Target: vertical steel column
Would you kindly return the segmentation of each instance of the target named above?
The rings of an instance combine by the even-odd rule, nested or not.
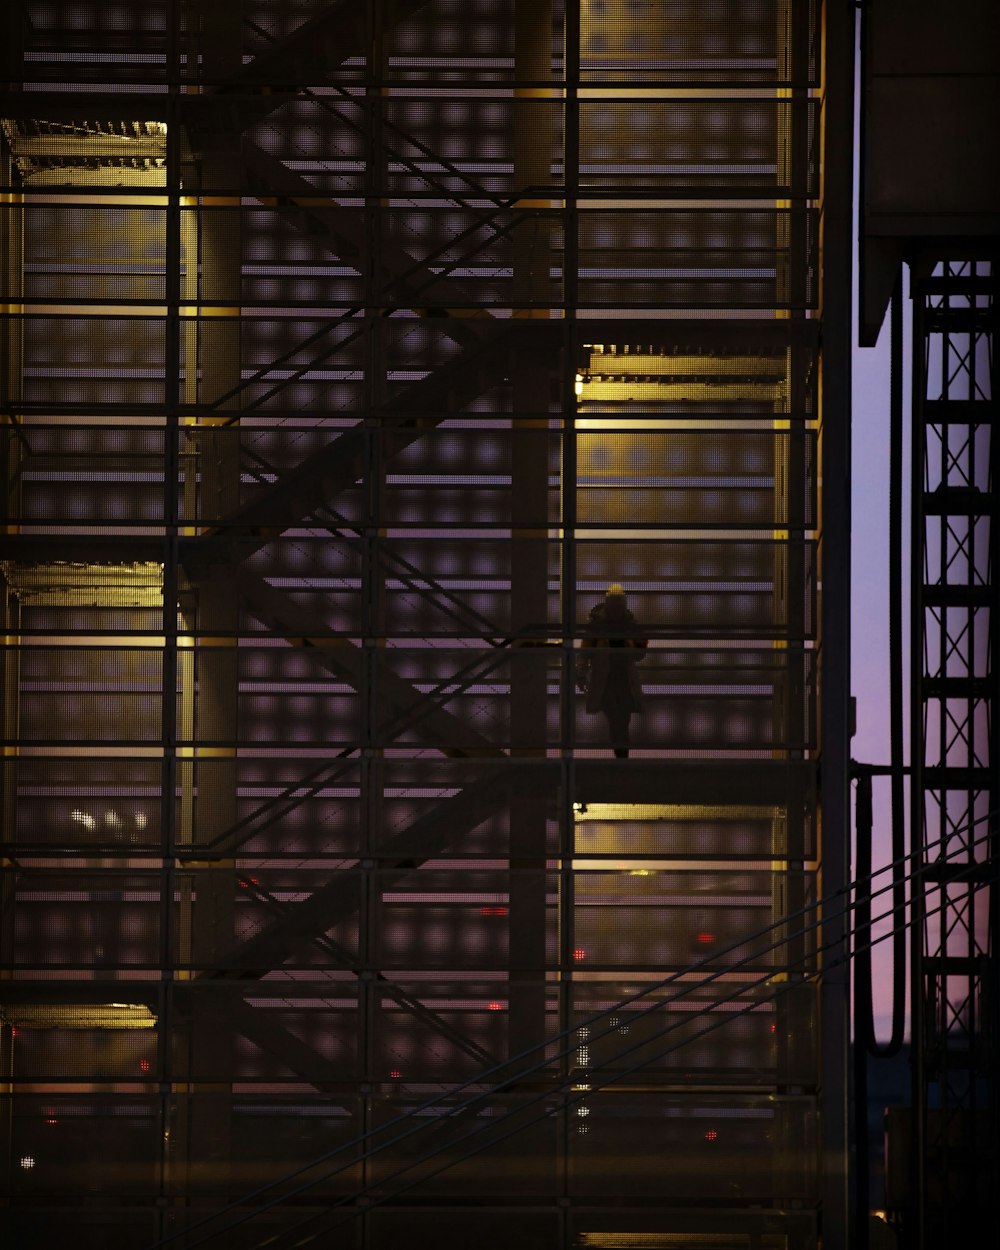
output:
[[[822,184],[824,210],[821,320],[823,324],[820,470],[822,482],[821,721],[821,896],[841,899],[850,876],[850,723],[849,700],[850,615],[850,480],[851,292],[849,280],[852,232],[852,146],[848,138],[853,132],[854,13],[844,6],[824,4]],[[847,1171],[849,1110],[849,925],[833,907],[822,914],[825,966],[820,993],[822,1030],[821,1063],[821,1117],[823,1240],[826,1250],[843,1250],[849,1240],[850,1178]]]
[[[382,907],[383,862],[378,856],[383,844],[386,774],[385,749],[389,742],[383,728],[389,721],[389,708],[383,697],[381,667],[386,664],[385,639],[386,588],[383,520],[387,441],[382,428],[388,368],[386,311],[380,306],[384,295],[383,243],[386,236],[387,155],[384,142],[383,100],[387,91],[389,15],[385,4],[367,6],[367,75],[364,96],[365,156],[362,273],[366,353],[364,361],[364,474],[361,484],[366,503],[361,576],[361,626],[364,668],[360,788],[362,809],[361,907],[358,958],[362,971],[357,983],[358,1046],[361,1057],[360,1130],[366,1134],[377,1128],[378,1097],[371,1094],[388,1075],[377,1068],[376,1058],[383,1021],[381,979],[374,972]],[[373,1182],[375,1170],[367,1153],[361,1158],[358,1184],[362,1190]],[[361,1246],[369,1246],[372,1235],[370,1220],[364,1211],[359,1219]]]
[[[202,135],[199,157],[199,252],[198,359],[200,405],[219,408],[218,415],[198,418],[199,520],[203,530],[217,526],[219,519],[236,510],[240,499],[239,417],[231,411],[240,401],[222,398],[234,393],[240,380],[241,340],[241,230],[239,134],[225,129],[221,114]],[[195,747],[196,762],[195,847],[232,827],[236,818],[239,663],[239,606],[236,567],[218,564],[199,586],[197,601]],[[233,1027],[203,993],[193,998],[194,1014],[190,1037],[193,1084],[188,1140],[195,1187],[225,1194],[230,1183],[233,1136],[231,1119]],[[191,917],[191,956],[197,980],[213,975],[220,957],[231,947],[235,930],[235,872],[231,861],[203,862],[191,861],[195,897]],[[202,81],[209,92],[232,77],[241,64],[240,10],[203,1],[193,6],[192,17],[198,17]]]
[[[158,1235],[169,1232],[169,1202],[173,1185],[172,1164],[173,1077],[176,923],[179,917],[173,901],[178,886],[177,859],[176,797],[178,778],[178,678],[180,671],[178,645],[181,397],[184,364],[180,317],[183,255],[181,229],[181,145],[179,99],[180,55],[179,16],[173,8],[169,13],[168,60],[171,83],[167,136],[166,179],[167,201],[164,256],[164,290],[166,298],[166,321],[164,339],[164,406],[163,507],[164,529],[162,627],[164,638],[161,693],[160,845],[161,849],[160,906],[160,991],[157,1015],[158,1042],[157,1071],[159,1078],[159,1204],[156,1213]]]
[[[558,805],[560,859],[558,960],[562,968],[559,983],[559,1033],[566,1034],[573,1021],[576,993],[573,976],[575,896],[574,854],[576,841],[574,756],[576,703],[575,659],[577,560],[576,537],[577,509],[577,380],[582,354],[583,329],[577,318],[579,275],[580,110],[580,7],[574,3],[566,5],[564,24],[563,202],[562,279],[563,283],[562,438],[560,452],[561,473],[560,634],[562,644],[560,670],[560,749],[561,763]],[[560,1210],[560,1245],[569,1246],[572,1232],[568,1210],[572,1185],[571,1165],[573,1109],[564,1105],[561,1131],[560,1196],[567,1205]],[[565,1080],[573,1067],[573,1053],[566,1052],[559,1075]]]
[[[547,414],[551,381],[559,372],[534,345],[519,337],[510,362],[513,414],[511,436],[511,624],[515,645],[510,657],[511,755],[542,759],[546,758],[548,652],[539,645],[548,612],[548,529],[549,423]],[[515,190],[521,197],[515,211],[524,217],[513,230],[513,317],[527,319],[549,319],[549,221],[544,214],[551,202],[544,195],[551,181],[550,90],[546,85],[551,77],[552,14],[550,0],[517,0],[515,7],[515,98],[513,106],[513,154]],[[510,964],[509,1041],[512,1054],[539,1043],[545,1032],[545,952],[546,898],[545,865],[546,811],[543,793],[528,786],[512,795],[510,811],[510,887],[509,938]]]
[[[19,465],[21,457],[18,408],[23,386],[23,306],[14,299],[23,293],[24,268],[23,245],[23,199],[15,190],[17,169],[4,137],[0,134],[0,185],[12,190],[0,192],[0,278],[7,302],[0,319],[0,530],[0,535],[13,535],[18,529],[14,519],[20,512]],[[7,741],[18,737],[20,649],[13,646],[18,639],[20,605],[4,574],[0,571],[0,737]],[[7,1189],[15,1162],[12,1154],[14,1050],[13,1029],[0,1022],[0,1177]],[[0,854],[0,979],[6,979],[13,947],[15,882],[6,848]],[[0,748],[0,844],[12,839],[16,826],[17,746]],[[3,23],[3,78],[19,86],[22,74],[21,32],[23,19],[19,7],[6,13]]]

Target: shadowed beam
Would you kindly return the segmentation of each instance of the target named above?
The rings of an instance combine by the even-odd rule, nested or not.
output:
[[[214,565],[224,558],[218,539],[228,532],[234,535],[232,555],[241,560],[254,553],[239,536],[259,536],[261,545],[309,517],[363,478],[367,465],[367,440],[373,436],[369,428],[358,426],[342,432],[329,443],[207,530],[205,536],[181,542],[181,559],[193,583],[199,579],[209,558]],[[560,323],[507,323],[483,338],[481,343],[398,393],[373,415],[381,417],[383,430],[392,435],[392,449],[397,454],[509,374],[511,351],[554,350]]]
[[[383,871],[379,881],[385,890],[406,879],[423,861],[436,857],[498,810],[517,790],[529,785],[554,801],[559,775],[557,766],[539,766],[537,762],[528,761],[495,767],[454,796],[437,803],[392,840],[380,861]],[[279,968],[284,961],[312,943],[316,934],[321,934],[346,915],[357,912],[361,902],[355,873],[338,872],[306,899],[289,907],[286,913],[257,934],[233,947],[219,962],[228,970],[217,976],[246,977]]]
[[[222,1027],[234,1023],[239,1032],[264,1051],[273,1055],[322,1092],[332,1092],[335,1085],[344,1083],[343,1070],[329,1061],[275,1018],[275,1013],[267,1008],[254,1006],[243,999],[244,987],[230,981],[221,987],[218,982],[226,978],[210,972],[199,977],[197,981],[175,990],[175,1000],[189,1011],[193,1009],[218,1018]],[[488,1066],[496,1061],[492,1054],[423,1004],[418,998],[378,972],[373,980],[377,991],[390,999],[429,1028],[480,1063]],[[356,975],[358,971],[349,952],[327,941],[322,947],[334,960],[338,968]],[[206,988],[205,982],[212,982],[211,991]]]
[[[371,49],[371,40],[364,14],[366,6],[355,0],[333,0],[324,8],[213,88],[207,83],[204,95],[196,97],[179,97],[182,116],[186,122],[193,152],[200,148],[199,135],[225,133],[240,134],[292,100],[302,99],[302,88],[325,86],[334,70],[349,59],[366,59]],[[429,0],[392,0],[385,6],[383,28],[385,32],[427,4]]]
[[[325,82],[332,68],[352,58],[363,58],[370,52],[370,34],[365,15],[368,5],[359,4],[357,0],[332,0],[328,5],[265,51],[261,52],[231,77],[218,93],[240,92],[252,87],[286,88],[290,86],[319,85]],[[384,29],[388,30],[426,5],[429,0],[390,0],[384,6]]]
[[[265,207],[274,209],[297,229],[312,238],[318,238],[331,254],[361,272],[370,267],[367,251],[365,215],[353,207],[347,208],[320,192],[305,178],[255,143],[244,139],[240,146],[240,158],[248,174],[247,188]],[[436,312],[421,295],[421,288],[442,282],[443,275],[425,266],[402,248],[381,237],[376,253],[369,259],[378,269],[377,278],[391,294],[393,307],[409,307],[425,316]],[[492,319],[487,308],[462,309],[460,315],[450,311],[440,321],[441,332],[463,346],[474,345],[480,340],[474,329],[465,323],[470,319]]]
[[[354,773],[358,763],[354,746],[347,746],[305,777],[287,784],[279,795],[265,802],[206,843],[199,844],[198,857],[215,859],[231,855],[253,838],[260,837],[282,818],[338,780]],[[471,684],[487,677],[491,667],[489,660],[497,656],[498,649],[478,656],[476,663],[459,671],[453,682],[444,679],[439,686],[459,684],[463,692]],[[422,705],[424,700],[438,697],[435,691],[425,695],[413,706],[419,717],[423,716]],[[452,747],[442,748],[442,756],[462,758],[462,752]]]
[[[199,1014],[215,1020],[220,1030],[234,1028],[262,1051],[273,1056],[322,1093],[336,1092],[338,1086],[342,1089],[345,1082],[343,1068],[337,1066],[273,1017],[273,1013],[247,1003],[235,992],[221,997],[216,986],[209,995],[192,990],[185,993],[178,986],[174,998],[180,1002],[210,999]]]
[[[321,1092],[343,1091],[345,1083],[343,1068],[337,1067],[273,1018],[267,1009],[255,1007],[238,998],[228,1001],[218,1014],[224,1022],[233,1021],[241,1034],[262,1050],[273,1055]],[[464,1035],[402,989],[379,974],[374,981],[377,990],[487,1068],[497,1061],[492,1054]]]
[[[240,595],[250,612],[273,633],[300,647],[308,648],[318,664],[346,681],[359,693],[365,689],[367,681],[367,658],[363,649],[349,639],[330,635],[329,628],[318,613],[308,606],[291,602],[286,594],[271,587],[264,579],[253,574],[242,573],[239,582]],[[379,694],[389,712],[405,724],[418,725],[431,744],[454,755],[507,757],[501,749],[444,709],[429,704],[426,695],[383,663],[378,675]]]
[[[362,216],[353,208],[344,208],[326,196],[318,195],[310,183],[257,145],[245,142],[240,149],[250,175],[249,182],[261,204],[274,210],[302,234],[316,238],[331,254],[353,264],[359,272],[365,267],[366,241]],[[417,262],[409,253],[381,239],[375,260],[382,263],[386,284],[382,289],[393,296],[392,307],[408,307],[422,317],[434,317],[436,332],[464,347],[474,347],[483,340],[477,329],[464,324],[468,319],[494,320],[488,309],[472,307],[444,308],[424,298],[426,284],[441,282],[460,262],[455,260],[435,271],[427,266],[455,243],[491,222],[488,215],[475,227],[460,233],[430,258]],[[325,320],[321,327],[271,362],[254,370],[209,405],[212,410],[228,404],[250,388],[263,384],[270,387],[248,406],[258,408],[366,332],[361,307],[353,307]],[[315,349],[310,359],[284,376],[269,381],[272,370],[302,354],[308,348]],[[342,326],[351,329],[345,339],[318,346]],[[388,259],[398,271],[393,275],[384,267]],[[413,288],[412,280],[419,279],[423,285]],[[388,305],[381,315],[391,314]],[[254,177],[264,186],[254,186]],[[494,241],[503,232],[494,232]]]

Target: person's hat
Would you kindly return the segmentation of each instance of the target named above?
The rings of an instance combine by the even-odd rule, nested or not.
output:
[[[606,593],[606,597],[625,597],[625,592],[621,583],[611,583],[608,587]]]

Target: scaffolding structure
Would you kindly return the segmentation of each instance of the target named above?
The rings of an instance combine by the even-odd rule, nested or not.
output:
[[[808,1250],[846,1246],[847,399],[851,20],[814,0],[116,0],[23,0],[5,8],[0,187],[2,787],[0,1032],[6,1232],[16,1247],[227,1246],[492,1247],[651,1246]],[[614,583],[635,615],[637,706],[624,743],[578,687],[583,641],[620,667],[624,637],[588,622]]]
[[[912,997],[916,1056],[912,1110],[895,1114],[892,1169],[900,1177],[895,1196],[911,1246],[935,1245],[963,1230],[997,1234],[996,1185],[1000,1170],[998,1158],[997,1051],[994,1016],[998,988],[995,945],[998,925],[996,819],[1000,798],[995,746],[998,740],[997,609],[998,576],[994,349],[998,304],[994,261],[942,261],[914,281],[912,574],[916,588],[911,626],[914,853],[914,886]]]
[[[891,303],[890,548],[898,557],[889,575],[903,579],[902,543],[904,431],[903,316],[904,268],[908,273],[912,345],[909,510],[909,730],[904,732],[902,586],[890,592],[890,720],[893,829],[895,914],[909,917],[909,959],[896,932],[894,990],[897,1007],[905,996],[900,970],[908,963],[910,1027],[910,1099],[886,1114],[886,1213],[902,1246],[918,1250],[970,1238],[998,1240],[1000,1163],[996,1005],[1000,998],[998,971],[998,694],[997,393],[995,380],[1000,171],[989,155],[977,151],[978,122],[1000,113],[1000,81],[993,53],[1000,31],[996,6],[961,0],[949,15],[950,47],[942,55],[940,13],[932,3],[884,0],[863,8],[860,21],[859,342],[872,347]],[[890,1040],[879,1046],[870,1027],[863,1048],[876,1060],[897,1054],[904,1033],[895,1008]],[[909,754],[908,845],[903,844],[904,758]]]

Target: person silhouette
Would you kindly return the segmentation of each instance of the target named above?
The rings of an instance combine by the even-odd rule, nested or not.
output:
[[[628,606],[622,584],[612,583],[607,589],[604,599],[591,609],[576,660],[576,680],[578,688],[586,695],[587,713],[602,713],[606,719],[610,743],[617,758],[627,758],[629,754],[629,731],[632,714],[644,706],[644,697],[636,666],[645,656],[649,641],[639,633],[638,623]]]

